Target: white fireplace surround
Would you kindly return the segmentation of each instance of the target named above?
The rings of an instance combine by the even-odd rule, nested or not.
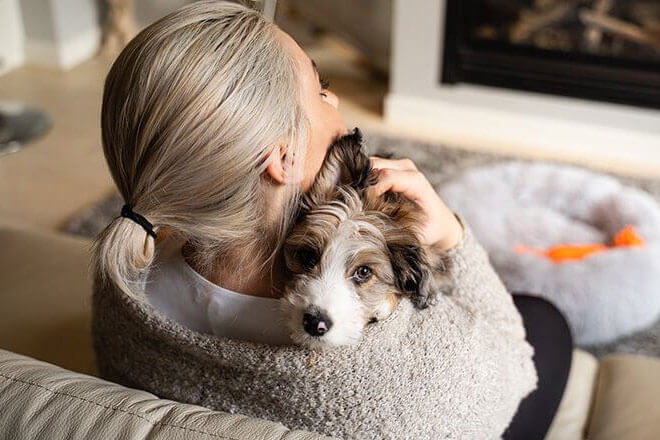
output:
[[[393,35],[390,91],[385,103],[385,117],[389,123],[425,137],[453,144],[488,150],[515,152],[529,156],[566,159],[623,172],[633,172],[660,177],[660,111],[629,106],[474,85],[449,85],[439,83],[442,54],[445,0],[393,0]]]

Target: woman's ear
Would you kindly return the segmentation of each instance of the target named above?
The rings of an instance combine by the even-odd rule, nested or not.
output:
[[[267,154],[266,161],[271,160],[264,171],[273,181],[279,184],[285,184],[288,178],[287,173],[286,157],[287,147],[284,143],[273,145]]]

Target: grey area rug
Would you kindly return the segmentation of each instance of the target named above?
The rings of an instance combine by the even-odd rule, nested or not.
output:
[[[365,134],[365,139],[371,154],[391,153],[395,157],[409,157],[427,177],[432,184],[437,187],[457,176],[466,169],[514,159],[521,160],[519,157],[489,153],[474,152],[400,138],[387,137],[374,134]],[[124,201],[119,194],[114,194],[71,221],[64,227],[64,232],[87,237],[94,237],[106,227],[119,214]],[[660,320],[655,325],[645,330],[620,339],[607,345],[581,347],[599,357],[615,352],[642,354],[660,357]],[[617,178],[624,184],[634,186],[647,191],[660,203],[660,180],[640,179],[594,170]]]

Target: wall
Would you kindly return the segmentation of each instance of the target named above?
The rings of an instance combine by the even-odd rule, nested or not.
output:
[[[23,48],[24,36],[24,31],[20,17],[20,8],[18,0],[1,0],[0,6],[0,75],[22,64],[24,59],[24,52]]]
[[[94,55],[99,48],[101,36],[100,11],[103,2],[96,0],[21,0],[22,16],[26,33],[25,46],[26,62],[39,65],[67,69]]]

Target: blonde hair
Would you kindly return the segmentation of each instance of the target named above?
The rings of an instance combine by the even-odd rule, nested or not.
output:
[[[288,185],[284,208],[277,221],[266,224],[268,205],[264,189],[268,184],[261,175],[275,154],[265,159],[271,146],[284,139],[288,144],[286,160],[295,182],[300,182],[308,124],[301,108],[295,60],[287,51],[276,27],[258,12],[238,4],[215,1],[200,1],[183,7],[147,27],[132,40],[116,59],[106,78],[101,115],[103,151],[114,181],[125,201],[153,224],[157,233],[166,228],[190,242],[196,250],[195,261],[202,272],[210,270],[220,258],[237,249],[241,249],[238,265],[259,263],[271,270],[274,257],[281,247],[300,197],[298,185]],[[155,242],[140,225],[119,215],[96,238],[93,245],[91,267],[95,281],[112,282],[125,293],[139,299],[144,287],[144,278],[155,257]]]

